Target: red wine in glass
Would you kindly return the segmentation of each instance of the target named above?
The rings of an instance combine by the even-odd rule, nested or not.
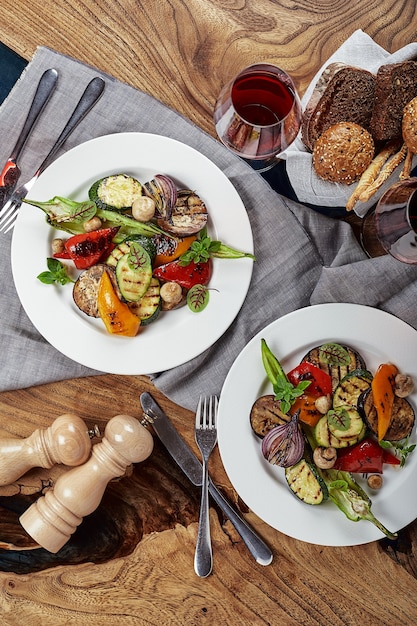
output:
[[[393,184],[380,199],[374,212],[365,217],[362,226],[362,245],[369,256],[379,256],[384,253],[388,253],[399,261],[410,264],[417,264],[417,178],[413,177],[400,182]]]
[[[302,114],[300,102],[292,80],[282,69],[270,64],[255,64],[245,69],[223,88],[215,107],[214,120],[218,136],[227,147],[243,158],[254,160],[267,160],[284,151],[296,137],[300,127]]]

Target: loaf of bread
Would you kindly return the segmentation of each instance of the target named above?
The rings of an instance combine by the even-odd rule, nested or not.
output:
[[[304,112],[301,135],[302,142],[312,152],[316,141],[326,129],[338,122],[353,122],[365,129],[369,129],[374,100],[375,82],[375,75],[368,71],[341,63],[333,63],[326,67],[316,85]]]
[[[374,139],[378,141],[385,141],[402,137],[402,118],[405,105],[417,96],[417,62],[411,60],[395,64],[390,64],[381,66],[377,73],[376,80],[374,106],[370,124],[370,131]]]
[[[350,122],[339,122],[326,129],[316,141],[313,150],[313,166],[316,173],[320,178],[333,182],[350,184],[358,180],[372,161],[374,154],[374,142],[369,132],[358,124]]]

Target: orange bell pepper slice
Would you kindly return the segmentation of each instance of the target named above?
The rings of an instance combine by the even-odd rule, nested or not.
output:
[[[377,412],[378,436],[379,442],[383,439],[389,427],[392,415],[392,409],[395,397],[394,391],[395,385],[395,378],[398,371],[396,366],[390,363],[386,363],[379,366],[372,381],[373,402]]]
[[[99,314],[108,332],[114,334],[131,337],[136,336],[139,331],[140,325],[140,319],[129,309],[128,305],[120,301],[115,291],[111,280],[107,272],[108,271],[104,271],[100,280],[98,292],[98,308]]]
[[[157,250],[153,265],[156,267],[160,266],[175,260],[185,253],[196,239],[195,235],[184,237],[167,237],[164,235],[159,235],[153,238],[156,245]]]
[[[296,399],[291,408],[291,414],[293,414],[299,410],[299,421],[312,427],[314,427],[322,416],[322,414],[316,409],[315,405],[315,401],[317,398],[317,396],[309,395],[308,393],[304,393],[303,395]]]

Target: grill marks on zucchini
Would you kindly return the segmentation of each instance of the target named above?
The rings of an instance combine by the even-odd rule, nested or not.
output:
[[[285,478],[292,492],[301,500],[307,504],[313,505],[317,505],[328,499],[328,490],[324,481],[321,477],[314,464],[306,459],[301,459],[297,464],[285,469]]]
[[[372,381],[372,375],[368,370],[362,369],[358,369],[346,375],[340,382],[334,391],[333,398],[333,408],[349,405],[356,407],[360,396],[364,391],[370,388]]]

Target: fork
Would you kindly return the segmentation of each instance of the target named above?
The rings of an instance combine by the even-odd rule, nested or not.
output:
[[[208,475],[208,460],[217,442],[217,432],[216,425],[218,402],[217,396],[210,396],[208,397],[200,397],[196,411],[195,436],[196,442],[201,452],[203,464],[203,477],[199,523],[194,563],[194,569],[198,576],[202,577],[206,577],[212,572],[212,549],[210,535],[209,510],[208,487],[209,476]]]
[[[5,204],[0,213],[0,232],[6,233],[13,227],[23,200],[40,175],[52,161],[58,151],[62,146],[69,136],[95,104],[103,92],[105,84],[104,80],[99,77],[94,77],[87,86],[72,114],[57,140],[44,160],[32,178],[26,183],[17,188],[11,197]]]

